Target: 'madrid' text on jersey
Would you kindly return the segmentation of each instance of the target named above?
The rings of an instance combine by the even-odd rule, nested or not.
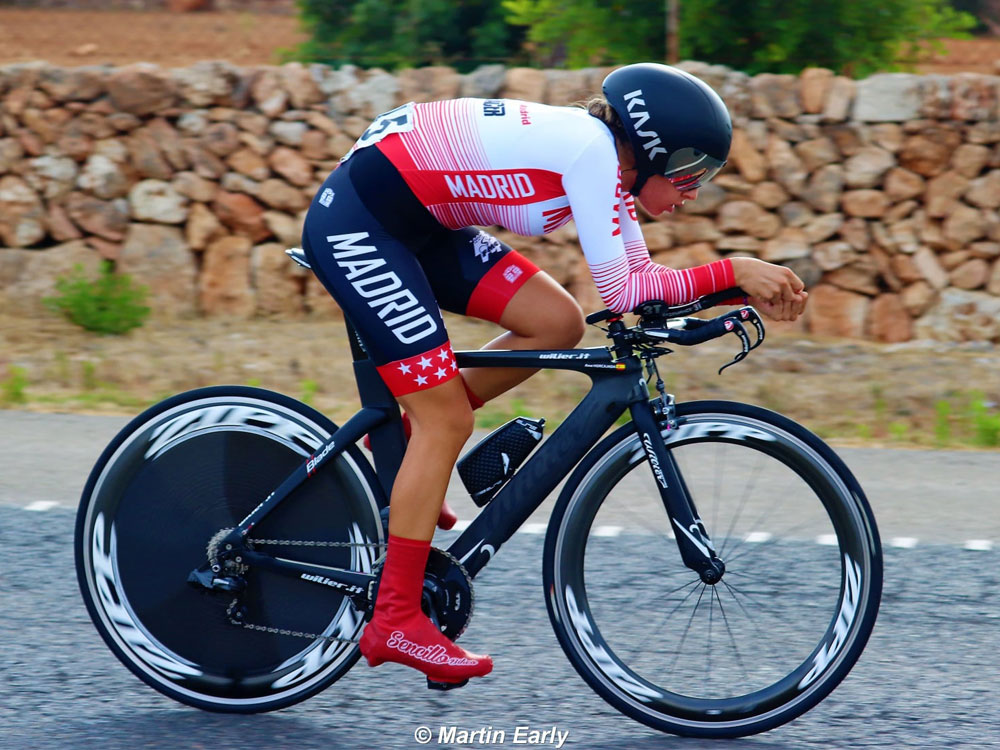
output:
[[[444,178],[453,197],[460,198],[511,199],[526,198],[535,195],[536,191],[529,176],[522,172],[506,173],[471,173],[445,174]]]

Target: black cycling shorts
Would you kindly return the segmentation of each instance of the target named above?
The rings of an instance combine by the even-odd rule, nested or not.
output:
[[[417,200],[395,168],[377,148],[358,149],[327,178],[309,207],[304,226],[302,245],[313,270],[357,330],[369,355],[394,396],[404,395],[445,382],[459,374],[440,309],[498,323],[506,304],[538,267],[487,232],[474,228],[447,230]]]

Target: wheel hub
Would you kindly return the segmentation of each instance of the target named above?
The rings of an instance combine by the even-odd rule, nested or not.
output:
[[[700,572],[701,579],[705,584],[714,585],[721,581],[725,573],[726,569],[725,563],[721,560],[717,558],[713,558],[708,567],[703,568]]]

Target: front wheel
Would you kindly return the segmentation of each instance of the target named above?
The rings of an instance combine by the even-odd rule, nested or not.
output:
[[[830,693],[856,663],[874,626],[882,588],[882,552],[874,518],[858,483],[835,453],[816,436],[790,420],[758,407],[724,402],[692,402],[677,405],[677,427],[662,432],[664,441],[726,571],[719,583],[710,586],[681,562],[672,524],[665,511],[645,451],[631,423],[605,439],[581,462],[561,493],[545,540],[544,581],[548,611],[559,641],[577,671],[598,694],[626,715],[662,731],[697,737],[738,737],[772,729],[804,713]]]
[[[83,493],[76,526],[76,564],[81,593],[96,627],[115,655],[144,682],[171,698],[206,710],[249,713],[281,708],[311,696],[342,676],[358,659],[357,641],[364,618],[338,589],[252,567],[240,574],[246,586],[239,594],[239,614],[253,630],[233,624],[234,594],[188,584],[188,574],[206,564],[208,543],[223,530],[236,526],[337,429],[316,411],[292,399],[260,389],[228,386],[201,389],[181,394],[150,408],[127,425],[107,448],[92,471]],[[384,503],[376,478],[353,445],[325,465],[253,528],[252,538],[299,542],[286,550],[268,545],[266,552],[314,564],[372,574],[383,538],[379,509]],[[323,639],[296,638],[291,631],[324,635]]]

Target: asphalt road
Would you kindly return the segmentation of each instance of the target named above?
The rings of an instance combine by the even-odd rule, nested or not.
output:
[[[1000,661],[997,657],[1000,628],[1000,513],[996,488],[1000,470],[1000,453],[840,450],[866,489],[886,543],[886,582],[881,614],[869,646],[852,673],[826,701],[789,725],[756,737],[724,743],[681,739],[653,731],[616,712],[585,685],[562,654],[549,624],[540,586],[542,534],[518,533],[477,580],[477,610],[462,643],[473,650],[489,650],[497,664],[492,675],[464,689],[442,694],[426,690],[420,676],[391,664],[371,671],[362,663],[325,692],[297,706],[271,714],[244,717],[208,714],[176,704],[141,684],[108,652],[91,624],[77,591],[72,555],[73,510],[91,464],[125,419],[0,412],[0,748],[6,750],[72,748],[241,748],[417,748],[414,733],[420,725],[432,728],[432,746],[515,747],[515,732],[568,732],[565,748],[979,748],[1000,747]],[[485,728],[505,732],[504,744],[438,744],[440,727],[474,731]],[[455,487],[454,503],[466,518],[472,508]],[[624,549],[641,555],[623,535]]]

